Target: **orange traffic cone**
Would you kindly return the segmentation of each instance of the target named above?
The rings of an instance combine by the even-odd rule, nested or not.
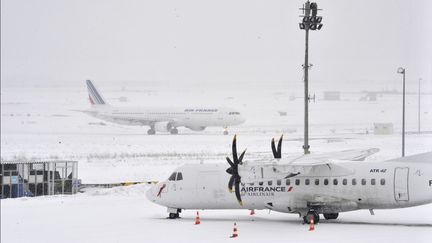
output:
[[[255,213],[254,209],[251,209],[250,211],[250,215],[254,215]]]
[[[310,226],[309,231],[314,231],[315,229],[314,224],[314,220],[312,217],[310,220]]]
[[[236,223],[234,223],[233,233],[231,237],[230,235],[230,238],[234,238],[238,237],[238,232]]]
[[[199,213],[197,210],[197,217],[196,215],[195,225],[196,225],[200,224],[200,220]]]

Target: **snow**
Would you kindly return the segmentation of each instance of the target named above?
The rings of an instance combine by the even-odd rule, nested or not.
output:
[[[83,193],[70,196],[53,196],[1,200],[1,242],[217,242],[229,239],[234,221],[238,223],[240,237],[235,241],[260,242],[306,242],[310,241],[331,242],[406,242],[415,238],[417,242],[430,242],[432,238],[432,205],[404,209],[376,211],[375,217],[364,211],[342,213],[337,221],[323,221],[310,233],[307,225],[302,225],[298,216],[265,211],[258,211],[254,217],[244,210],[201,211],[202,224],[198,226],[193,225],[196,211],[184,211],[180,220],[168,220],[165,208],[151,203],[144,197],[149,185],[141,185],[104,189],[88,189]],[[1,102],[1,156],[2,160],[61,159],[70,159],[79,161],[78,177],[85,183],[101,183],[160,180],[166,179],[173,169],[185,163],[226,163],[225,156],[229,155],[232,136],[222,136],[222,128],[210,128],[201,133],[180,128],[180,135],[159,134],[155,136],[147,136],[145,127],[130,127],[107,123],[101,126],[100,121],[77,111],[88,108],[86,89],[84,81],[70,87],[2,87]],[[108,85],[96,82],[102,94],[112,105],[125,106],[209,105],[239,108],[248,120],[245,124],[229,129],[231,134],[238,133],[238,148],[248,148],[245,160],[271,157],[270,140],[284,132],[283,154],[301,153],[303,126],[302,98],[290,102],[289,95],[301,96],[301,88],[274,85],[215,87],[189,89],[184,87],[147,87],[133,84],[124,89],[117,85]],[[400,156],[401,143],[400,132],[400,94],[383,95],[373,102],[360,102],[361,92],[343,90],[341,101],[323,101],[317,91],[317,102],[310,105],[310,120],[311,148],[314,153],[374,147],[379,148],[380,152],[369,157],[368,161],[382,161]],[[407,97],[407,120],[406,155],[432,151],[432,94],[422,95],[422,131],[429,131],[417,135],[417,96],[410,93]],[[394,135],[373,135],[373,122],[394,122],[395,130]],[[116,97],[128,97],[127,102],[120,102]],[[280,110],[287,111],[287,116],[278,115]]]
[[[308,232],[309,226],[302,223],[298,216],[266,211],[268,210],[256,211],[255,216],[250,216],[248,210],[228,210],[214,211],[210,210],[200,211],[201,225],[194,225],[196,212],[191,210],[184,211],[181,215],[181,219],[174,220],[166,219],[167,214],[165,209],[146,200],[144,195],[149,185],[136,185],[107,189],[94,189],[72,196],[50,196],[35,198],[8,199],[2,200],[2,217],[1,222],[2,242],[218,242],[234,240],[228,237],[232,234],[233,222],[238,223],[239,237],[235,241],[246,242],[388,242],[407,242],[415,238],[415,242],[430,242],[432,230],[432,205],[396,210],[375,210],[375,216],[371,216],[367,210],[344,213],[335,221],[321,221],[313,232]]]

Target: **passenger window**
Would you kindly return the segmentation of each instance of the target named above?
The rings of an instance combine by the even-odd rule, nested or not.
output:
[[[286,185],[289,186],[290,184],[290,179],[287,179],[286,181]]]
[[[338,179],[333,179],[333,183],[334,185],[338,185]]]
[[[174,172],[173,172],[168,179],[170,181],[175,181],[176,177],[176,174],[178,173]]]
[[[315,185],[319,185],[319,179],[315,179]]]
[[[361,182],[362,185],[366,185],[366,179],[362,179]]]
[[[324,185],[328,185],[329,182],[328,179],[324,179]]]
[[[180,172],[178,173],[177,174],[177,181],[182,180],[183,180],[182,173]]]
[[[263,182],[261,182],[257,183],[261,186],[263,185]]]
[[[347,185],[347,179],[343,179],[342,183],[343,185]]]
[[[371,179],[371,185],[376,185],[376,180],[375,179]]]
[[[298,179],[296,179],[295,182],[296,185],[300,185],[300,180]]]
[[[281,180],[279,180],[281,179],[277,180],[277,185],[280,186],[281,184]]]
[[[380,180],[380,184],[383,185],[385,185],[385,179],[384,178]]]
[[[272,181],[268,181],[268,186],[271,186],[272,185]]]
[[[305,179],[305,185],[309,185],[310,183],[310,179]]]
[[[357,183],[356,179],[352,179],[352,185],[356,185]]]

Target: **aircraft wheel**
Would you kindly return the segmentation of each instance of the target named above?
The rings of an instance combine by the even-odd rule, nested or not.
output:
[[[170,131],[171,134],[178,134],[178,129],[176,128],[172,128]]]
[[[314,218],[314,224],[317,224],[319,222],[320,218],[319,214],[314,211],[310,211],[306,214],[307,215],[303,217],[304,223],[308,224],[310,223],[310,219]]]
[[[170,219],[174,219],[179,218],[179,214],[177,213],[170,213],[169,216]]]
[[[339,214],[340,213],[330,213],[328,214],[323,214],[323,215],[326,220],[337,219]]]
[[[147,131],[148,135],[153,135],[157,132],[153,129],[150,129]]]

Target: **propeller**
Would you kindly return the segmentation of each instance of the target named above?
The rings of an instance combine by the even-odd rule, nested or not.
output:
[[[277,149],[276,148],[275,143],[275,139],[273,138],[272,137],[271,146],[274,158],[276,159],[280,159],[282,155],[281,153],[282,153],[281,147],[282,147],[283,134],[282,134],[278,142]]]
[[[240,155],[240,157],[238,157],[237,152],[236,139],[236,135],[234,135],[232,146],[232,153],[233,159],[232,161],[229,157],[225,157],[230,166],[226,171],[227,173],[231,175],[230,179],[228,183],[228,188],[230,192],[234,191],[232,189],[234,185],[235,190],[235,194],[238,201],[241,206],[243,206],[242,200],[240,194],[240,188],[241,178],[238,172],[238,165],[241,164],[246,151],[246,148]]]

